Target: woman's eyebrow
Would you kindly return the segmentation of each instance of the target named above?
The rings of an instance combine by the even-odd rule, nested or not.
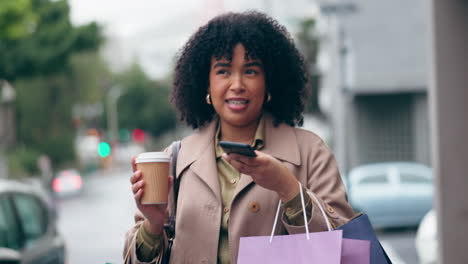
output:
[[[257,66],[261,68],[264,66],[259,62],[247,62],[249,63],[245,63],[244,66],[245,67]]]
[[[214,64],[213,67],[213,68],[222,67],[231,67],[231,63],[219,62],[218,62]]]

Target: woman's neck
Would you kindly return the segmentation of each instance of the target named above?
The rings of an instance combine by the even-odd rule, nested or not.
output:
[[[241,127],[234,126],[222,121],[220,122],[221,128],[221,140],[225,141],[229,141],[242,143],[251,144],[255,136],[256,131],[260,120],[256,120],[258,121],[253,122],[247,126]]]

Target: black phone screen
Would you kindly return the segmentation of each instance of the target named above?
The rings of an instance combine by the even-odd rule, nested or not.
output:
[[[246,156],[252,157],[256,157],[256,154],[254,150],[251,146],[247,144],[234,142],[224,141],[220,141],[220,145],[227,154],[234,153]]]

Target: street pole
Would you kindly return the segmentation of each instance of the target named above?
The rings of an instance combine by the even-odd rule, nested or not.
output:
[[[122,91],[121,87],[116,85],[117,86],[112,86],[109,91],[107,97],[107,121],[108,125],[109,139],[111,146],[115,146],[118,140],[118,119],[117,102],[122,93]]]
[[[325,16],[335,18],[334,20],[337,32],[336,31],[338,61],[339,69],[338,77],[339,87],[339,104],[337,108],[338,114],[338,121],[334,122],[335,126],[337,122],[339,127],[335,127],[336,132],[335,133],[339,159],[341,157],[341,168],[344,170],[343,173],[347,174],[351,166],[350,157],[351,153],[350,146],[350,139],[351,137],[348,130],[349,126],[349,112],[350,99],[347,93],[350,85],[351,76],[350,72],[350,44],[344,27],[339,19],[341,17],[351,15],[357,12],[358,8],[356,4],[352,2],[347,2],[331,3],[325,2],[320,4],[320,12]]]

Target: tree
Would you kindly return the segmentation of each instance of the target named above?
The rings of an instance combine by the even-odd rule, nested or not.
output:
[[[19,145],[28,147],[33,149],[40,153],[45,153],[51,158],[55,165],[59,165],[63,163],[74,159],[74,150],[73,146],[74,132],[71,119],[71,110],[75,97],[73,93],[69,94],[69,80],[66,75],[57,75],[53,76],[37,77],[31,79],[23,80],[18,80],[16,83],[17,94],[18,130]]]
[[[91,49],[97,49],[102,42],[100,30],[96,23],[92,23],[75,28],[71,23],[69,15],[69,7],[67,1],[63,0],[56,1],[48,0],[21,0],[19,1],[1,1],[2,3],[9,2],[0,6],[0,11],[11,17],[18,17],[10,22],[2,20],[5,30],[1,30],[0,49],[0,76],[5,79],[11,81],[21,78],[65,72],[68,68],[69,58],[73,53]]]
[[[36,25],[37,21],[37,16],[32,9],[32,4],[31,0],[18,0],[14,1],[0,1],[0,39],[4,41],[7,40],[15,40],[23,38],[31,34]]]
[[[123,94],[118,101],[119,123],[119,127],[125,127],[131,130],[137,128],[144,130],[148,132],[155,137],[159,136],[164,132],[174,128],[176,124],[176,117],[174,111],[169,103],[170,84],[162,81],[153,81],[146,75],[138,64],[134,64],[126,71],[120,74],[116,78],[124,90]]]
[[[79,54],[86,51],[97,51],[103,40],[99,26],[95,23],[77,27],[71,24],[67,0],[16,0],[14,1],[0,1],[0,79],[5,79],[13,83],[17,90],[16,105],[17,109],[18,145],[35,153],[44,153],[50,156],[56,166],[73,159],[74,155],[73,141],[75,132],[72,123],[71,109],[76,102],[85,97],[84,92],[80,92],[83,87],[78,85],[76,74],[84,72],[73,66],[73,59]],[[85,73],[80,77],[86,79]]]

